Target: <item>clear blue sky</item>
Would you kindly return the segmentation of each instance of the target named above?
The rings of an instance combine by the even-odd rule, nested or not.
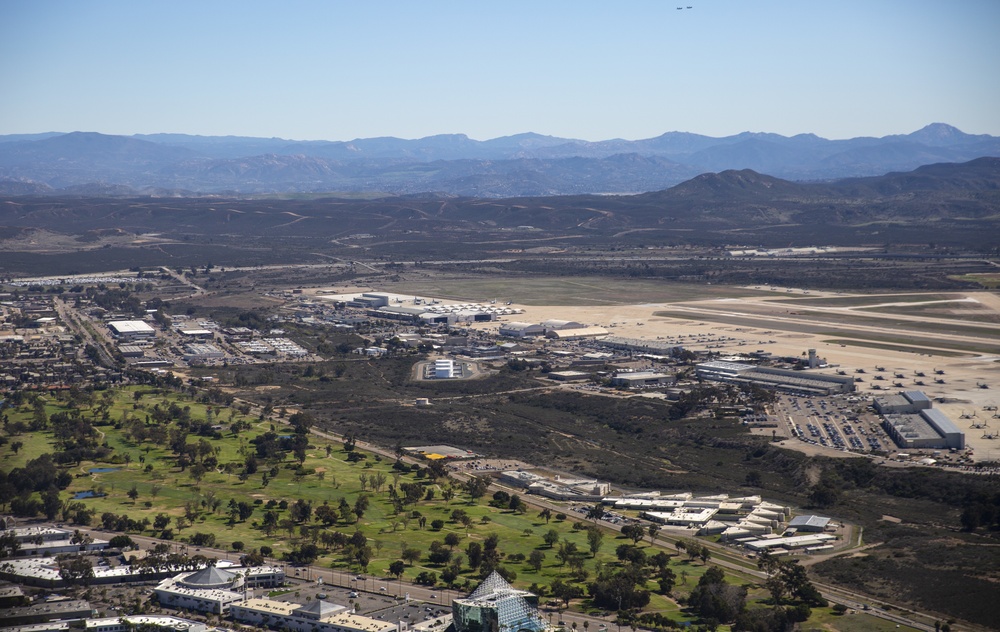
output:
[[[586,0],[421,1],[29,0],[1,0],[0,5],[0,134],[82,130],[114,134],[166,132],[339,140],[379,136],[414,138],[443,133],[464,133],[479,140],[528,131],[589,140],[649,138],[674,129],[718,136],[752,130],[792,135],[809,131],[830,138],[908,133],[934,121],[952,124],[967,132],[1000,135],[1000,0],[729,0],[591,2]]]

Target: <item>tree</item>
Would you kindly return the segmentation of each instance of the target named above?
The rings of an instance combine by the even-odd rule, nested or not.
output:
[[[61,578],[69,584],[81,584],[85,586],[89,585],[91,579],[95,577],[93,566],[89,558],[82,556],[69,556],[69,557],[59,561],[59,573]]]
[[[622,535],[632,540],[636,544],[645,537],[646,530],[639,524],[629,524],[622,527],[621,531]]]
[[[353,512],[359,522],[362,519],[370,504],[369,496],[366,494],[360,494],[356,500],[354,505]]]
[[[454,583],[458,578],[460,574],[460,566],[451,565],[442,571],[441,578],[449,587],[452,587]]]
[[[469,567],[472,569],[477,569],[483,561],[483,548],[481,544],[477,542],[470,542],[467,546],[465,550],[469,563]]]
[[[660,529],[659,525],[654,524],[650,524],[647,528],[647,532],[649,536],[650,540],[650,544],[654,544],[656,536]]]
[[[711,552],[707,546],[702,546],[699,555],[700,558],[704,564],[708,564],[707,563],[711,557]]]
[[[472,503],[486,494],[491,483],[490,477],[486,475],[481,476],[473,476],[465,482],[465,487],[466,491],[469,495]]]
[[[401,558],[410,564],[411,566],[417,562],[421,558],[421,553],[419,549],[414,548],[410,547],[405,547],[401,552]]]
[[[54,489],[49,489],[42,494],[42,509],[48,520],[54,520],[58,514],[62,507],[62,503],[60,499],[58,490]]]
[[[444,542],[446,545],[453,549],[456,546],[461,543],[461,536],[454,532],[450,532],[445,535]]]
[[[133,484],[126,494],[132,500],[134,504],[139,496],[139,492],[135,484]]]
[[[600,549],[603,541],[603,532],[595,526],[593,526],[587,529],[587,536],[589,548],[593,558],[594,556],[595,558]]]
[[[667,595],[671,594],[673,588],[676,584],[676,575],[672,569],[668,567],[662,567],[657,574],[657,578],[660,588],[660,592]]]
[[[362,569],[366,570],[373,556],[372,548],[368,546],[362,546],[355,549],[354,558]]]
[[[688,606],[701,617],[705,619],[715,619],[724,623],[732,622],[745,608],[746,588],[725,584],[723,572],[716,567],[711,567],[706,572],[688,598]]]
[[[545,544],[552,548],[559,541],[560,537],[559,533],[556,529],[551,529],[544,534],[543,534],[542,538]]]
[[[638,577],[628,569],[615,573],[602,573],[596,580],[588,586],[588,591],[592,597],[596,606],[609,609],[627,610],[644,607],[649,603],[650,597],[649,592],[642,588]]]
[[[566,539],[563,539],[557,552],[557,557],[561,560],[564,565],[577,555],[578,548],[576,544]]]
[[[564,582],[560,579],[556,579],[551,585],[550,588],[552,595],[563,602],[563,608],[568,607],[570,601],[574,598],[582,596],[582,591],[577,587],[571,584]]]
[[[528,565],[537,572],[541,569],[543,563],[546,557],[544,553],[536,549],[531,551],[527,560]]]
[[[161,513],[155,517],[153,522],[153,526],[155,530],[160,531],[168,527],[173,517],[165,514]]]
[[[428,560],[432,564],[437,564],[442,565],[446,564],[450,561],[452,553],[451,549],[446,547],[439,541],[434,541],[430,542]]]
[[[402,560],[398,560],[391,563],[388,569],[390,574],[394,575],[398,580],[403,573],[405,569],[405,564]]]
[[[109,547],[116,549],[125,549],[134,547],[135,545],[134,541],[127,535],[116,535],[109,540]]]
[[[587,518],[592,520],[596,523],[598,521],[602,519],[606,512],[604,507],[601,502],[597,502],[594,506],[589,509],[587,513]]]
[[[545,520],[546,524],[548,524],[552,516],[552,512],[549,508],[544,508],[537,516]]]

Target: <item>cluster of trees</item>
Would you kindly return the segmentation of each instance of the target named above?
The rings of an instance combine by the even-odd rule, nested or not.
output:
[[[526,503],[516,494],[510,494],[502,490],[494,493],[489,504],[490,506],[501,509],[508,509],[518,514],[522,514],[526,512],[528,508]]]
[[[9,506],[12,513],[19,516],[32,517],[42,514],[49,520],[55,519],[63,507],[59,492],[69,486],[73,478],[68,472],[59,470],[51,454],[44,454],[36,458],[29,460],[24,467],[13,468],[8,472],[0,471],[0,506],[5,509]]]
[[[768,632],[774,630],[789,630],[796,623],[805,621],[810,617],[812,607],[826,607],[828,603],[807,577],[805,569],[795,560],[782,561],[765,552],[759,558],[758,565],[767,575],[764,586],[771,595],[770,604],[762,607],[748,608],[746,603],[747,587],[725,583],[723,572],[717,567],[709,568],[686,600],[688,607],[706,623],[731,623],[734,630]]]
[[[989,530],[1000,529],[1000,491],[991,497],[985,493],[978,493],[973,495],[967,500],[960,517],[962,528],[967,531],[975,531],[981,528]]]
[[[104,512],[100,518],[102,527],[106,530],[110,530],[125,533],[140,533],[150,528],[151,522],[147,516],[140,520],[136,520],[125,514],[118,515],[111,512]]]

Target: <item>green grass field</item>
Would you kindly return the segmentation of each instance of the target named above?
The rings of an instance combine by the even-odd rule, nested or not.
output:
[[[285,421],[247,417],[234,409],[195,401],[190,395],[139,387],[112,390],[105,416],[97,408],[79,407],[81,418],[95,421],[100,441],[114,450],[105,462],[84,461],[69,468],[74,477],[63,498],[80,491],[99,491],[108,495],[74,502],[96,511],[95,525],[104,512],[124,514],[135,520],[169,514],[174,541],[187,542],[195,532],[215,535],[215,549],[232,550],[233,542],[242,542],[245,549],[271,546],[276,558],[311,539],[301,533],[301,525],[280,528],[269,536],[260,527],[266,503],[306,499],[316,508],[326,502],[336,507],[342,497],[352,506],[361,493],[370,494],[370,507],[359,521],[349,520],[324,528],[314,521],[306,522],[313,534],[335,529],[349,535],[360,530],[375,553],[365,573],[391,581],[387,568],[407,547],[419,550],[421,558],[405,568],[402,579],[412,581],[422,572],[442,573],[443,565],[431,564],[426,556],[431,544],[453,533],[460,538],[454,552],[461,555],[469,542],[483,542],[489,535],[498,535],[503,567],[517,574],[515,585],[549,587],[556,579],[584,586],[588,582],[557,558],[556,549],[543,542],[543,535],[551,529],[582,552],[588,552],[587,531],[573,527],[586,522],[578,512],[546,522],[532,509],[522,514],[488,505],[489,494],[474,503],[456,483],[442,480],[433,483],[413,470],[403,473],[393,469],[393,460],[368,453],[360,462],[350,462],[342,443],[312,435],[302,466],[313,474],[295,478],[296,463],[289,457],[278,463],[278,473],[265,487],[261,474],[273,465],[261,463],[259,472],[241,481],[237,473],[226,473],[226,463],[243,463],[254,438],[273,429],[279,435],[294,432]],[[128,437],[126,417],[142,419],[172,405],[187,409],[192,420],[219,423],[226,429],[222,437],[206,438],[219,465],[196,482],[189,467],[182,471],[169,447],[149,442],[136,443]],[[396,488],[415,482],[434,492],[434,499],[418,501],[396,515],[386,492],[362,492],[360,476],[380,473]],[[10,436],[23,443],[15,455],[11,440],[0,447],[0,460],[7,471],[56,448],[52,429]],[[653,546],[646,541],[638,543],[648,556],[663,550],[672,556],[669,563],[677,578],[673,598],[686,597],[710,565],[678,554],[674,547]],[[828,609],[816,609],[809,625],[832,630],[886,629],[882,622],[867,615],[833,616]],[[599,552],[585,555],[582,563],[588,579],[593,579],[599,568],[619,565],[615,548],[630,541],[607,528]],[[652,599],[644,611],[658,612],[678,622],[691,620],[674,599],[656,593],[657,581],[648,581]],[[361,569],[336,550],[324,552],[315,564],[357,572]],[[253,514],[246,521],[233,521],[225,511],[229,499],[255,504]],[[752,603],[768,598],[751,577],[726,571],[728,582],[749,585]],[[30,403],[4,411],[10,423],[30,422],[34,414]],[[45,397],[47,414],[72,411],[65,395]],[[198,509],[192,524],[178,531],[176,521],[190,504]],[[475,585],[480,574],[464,565],[456,585]],[[538,571],[518,559],[537,550],[546,556]],[[597,608],[587,597],[573,601],[572,609],[587,613]],[[455,509],[465,510],[472,519],[468,527],[450,519]],[[227,429],[232,422],[249,422],[250,429],[234,434]],[[217,512],[202,506],[202,502],[214,497],[223,500]],[[428,520],[425,528],[409,515],[415,510]],[[444,500],[444,490],[450,487],[457,491],[451,501]],[[91,473],[93,467],[118,468],[111,472]],[[718,559],[744,561],[720,552]],[[189,434],[186,443],[197,443],[203,439]],[[139,495],[133,500],[127,493],[134,486]],[[441,529],[431,527],[434,520],[445,521]],[[143,535],[162,536],[161,532],[146,530]],[[280,518],[288,518],[289,510],[279,510]]]
[[[442,572],[443,566],[428,563],[426,555],[431,544],[454,532],[462,539],[454,551],[460,554],[470,541],[481,542],[493,533],[499,536],[504,566],[517,574],[517,586],[548,585],[557,579],[573,581],[573,569],[557,560],[556,549],[545,544],[542,536],[552,528],[561,540],[574,543],[582,553],[589,550],[586,531],[574,528],[574,522],[585,522],[580,514],[569,514],[568,519],[547,522],[531,510],[522,514],[486,505],[490,494],[473,503],[461,488],[449,502],[443,499],[446,481],[432,483],[413,472],[395,472],[392,460],[369,453],[362,462],[350,463],[342,444],[312,435],[303,467],[316,472],[296,480],[292,458],[278,464],[278,475],[264,487],[261,473],[271,468],[262,462],[258,473],[241,482],[236,473],[224,474],[225,464],[244,461],[243,453],[253,449],[252,439],[272,428],[279,434],[291,434],[292,428],[282,422],[260,421],[214,405],[212,419],[228,428],[231,421],[249,420],[253,428],[235,435],[228,431],[220,438],[208,439],[220,466],[196,482],[189,468],[182,472],[169,448],[148,442],[136,444],[127,437],[121,422],[125,414],[142,419],[157,407],[164,409],[173,403],[189,409],[192,420],[206,420],[208,406],[182,394],[154,392],[147,388],[131,387],[117,390],[103,423],[93,411],[83,408],[82,418],[95,419],[101,442],[114,449],[108,462],[86,461],[72,466],[73,482],[61,496],[66,500],[79,491],[98,491],[107,496],[75,501],[95,511],[94,526],[99,526],[102,513],[126,514],[134,520],[153,519],[159,514],[170,515],[174,540],[186,541],[195,533],[215,534],[215,548],[231,549],[234,542],[243,542],[245,549],[271,546],[276,558],[309,538],[300,536],[300,524],[290,531],[280,528],[269,537],[259,526],[268,501],[307,499],[315,507],[328,503],[336,507],[343,496],[352,506],[361,493],[370,494],[370,505],[360,521],[341,522],[328,528],[348,534],[361,530],[375,554],[366,572],[388,578],[388,567],[406,547],[421,550],[421,559],[405,569],[403,580],[413,580],[421,571]],[[383,473],[389,486],[417,482],[434,491],[434,498],[407,506],[403,514],[395,514],[385,489],[381,493],[362,492],[359,475],[369,475]],[[0,447],[0,456],[5,470],[24,465],[27,461],[56,448],[52,430],[17,435],[23,446],[14,455],[10,442]],[[629,541],[607,529],[598,555],[587,554],[583,567],[592,579],[599,565],[618,565],[615,548]],[[679,581],[674,594],[684,594],[694,587],[707,566],[677,555],[671,562]],[[256,504],[253,515],[244,522],[232,522],[225,509],[229,499]],[[654,594],[650,607],[683,619],[683,614],[672,600]],[[341,568],[353,567],[350,561],[334,550],[322,555],[316,564]],[[185,515],[186,504],[200,509],[192,524],[178,532],[175,520]],[[11,422],[31,420],[31,406],[5,410]],[[546,556],[539,571],[516,559],[528,556],[537,549]],[[473,520],[468,528],[450,519],[453,510],[465,510]],[[50,395],[46,410],[50,414],[70,409]],[[478,582],[478,574],[465,567],[457,583]],[[202,502],[215,496],[223,501],[216,512],[202,507]],[[415,510],[427,519],[425,528],[408,515]],[[112,472],[90,473],[94,467],[118,468]],[[444,528],[432,530],[432,521],[444,520]],[[133,500],[127,495],[133,485],[139,496]],[[189,435],[186,442],[195,444],[203,438]],[[649,556],[658,551],[641,541]],[[279,518],[288,518],[289,510],[279,511]],[[649,588],[656,590],[656,581],[649,581]],[[144,393],[136,403],[135,392]],[[306,523],[320,530],[314,520]],[[147,530],[143,535],[160,535]]]

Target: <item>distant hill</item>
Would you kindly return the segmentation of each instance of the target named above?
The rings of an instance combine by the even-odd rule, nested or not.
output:
[[[215,197],[188,197],[179,189],[149,190],[144,197],[126,197],[112,185],[55,192],[30,190],[31,183],[11,184],[26,187],[23,195],[9,194],[0,206],[0,228],[6,231],[34,228],[72,234],[114,228],[130,233],[155,233],[187,242],[192,235],[234,240],[241,245],[245,240],[318,239],[324,241],[359,233],[378,235],[383,239],[408,241],[422,235],[439,242],[474,240],[489,232],[534,230],[577,239],[635,234],[672,242],[786,245],[790,242],[809,244],[949,243],[965,247],[994,246],[1000,226],[1000,158],[981,158],[967,163],[926,165],[913,171],[819,183],[797,183],[747,170],[733,170],[699,175],[669,189],[634,195],[592,195],[512,197],[491,199],[419,194],[363,200],[324,198],[268,200]],[[252,178],[265,163],[231,163],[230,169]],[[535,163],[527,160],[523,165],[525,182],[541,187],[533,178]],[[468,186],[486,187],[485,175],[470,172]],[[625,164],[649,159],[632,156]],[[513,233],[497,236],[498,244]]]
[[[428,192],[485,198],[590,194],[627,194],[661,190],[688,180],[699,173],[750,170],[793,181],[825,181],[906,171],[931,163],[959,163],[987,156],[1000,156],[1000,137],[969,134],[937,122],[907,135],[829,141],[809,133],[793,136],[748,132],[720,138],[673,131],[654,138],[632,141],[617,139],[593,142],[528,133],[477,142],[461,134],[438,135],[412,140],[384,137],[341,142],[288,140],[279,138],[215,137],[169,134],[112,136],[89,132],[26,134],[0,137],[0,181],[38,184],[38,188],[0,184],[0,192],[34,194],[49,186],[56,194],[67,187],[118,187],[121,192],[163,189],[208,194],[271,194],[328,192],[376,192],[403,195]]]

